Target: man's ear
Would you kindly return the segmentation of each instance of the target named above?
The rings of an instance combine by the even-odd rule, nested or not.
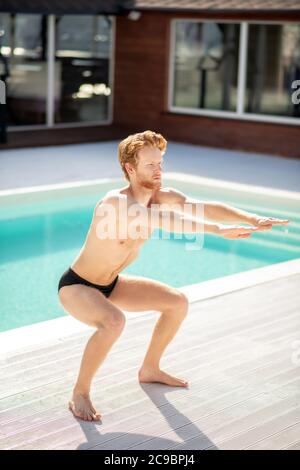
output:
[[[125,163],[125,166],[124,164],[126,171],[129,173],[127,174],[132,174],[134,169],[132,165],[129,163]]]

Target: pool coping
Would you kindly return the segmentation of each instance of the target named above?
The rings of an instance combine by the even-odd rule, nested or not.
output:
[[[179,290],[186,294],[191,303],[225,294],[300,273],[300,258],[292,260],[269,265],[207,281],[181,287]],[[64,337],[93,330],[70,316],[65,317],[49,320],[11,330],[0,332],[0,354],[9,355],[37,347],[41,347],[46,342],[61,342]],[[259,187],[202,177],[175,173],[166,173],[164,178],[183,182],[199,184],[213,188],[222,188],[223,190],[249,192],[255,196],[276,197],[292,200],[297,203],[300,199],[300,192],[295,192]],[[122,181],[120,178],[105,178],[94,180],[58,184],[26,188],[22,188],[0,191],[0,202],[9,200],[14,203],[21,196],[28,195],[30,201],[33,194],[37,196],[42,194],[46,195],[53,191],[62,192],[80,188],[84,190],[88,187],[93,189],[100,184]],[[127,318],[135,318],[149,314],[149,311],[134,313],[124,311]]]
[[[226,190],[229,192],[239,192],[256,195],[277,198],[292,199],[300,202],[300,192],[294,191],[290,191],[274,188],[265,187],[233,182],[200,176],[174,172],[165,172],[163,178],[190,184],[199,184],[203,187],[209,188]],[[46,185],[25,187],[0,190],[0,202],[11,199],[13,200],[19,196],[41,196],[41,194],[47,195],[54,192],[59,194],[78,189],[86,190],[88,188],[93,190],[100,184],[107,184],[120,182],[127,183],[122,177],[108,177],[98,179],[50,184]]]

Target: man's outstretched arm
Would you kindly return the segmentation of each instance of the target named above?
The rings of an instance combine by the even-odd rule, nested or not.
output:
[[[246,238],[259,229],[258,227],[251,226],[247,227],[236,225],[224,225],[220,223],[213,223],[205,221],[187,214],[171,210],[160,210],[158,213],[157,223],[155,228],[163,228],[165,231],[181,233],[209,233],[231,239],[240,238]]]
[[[287,224],[289,221],[285,219],[278,219],[273,217],[261,216],[257,214],[249,212],[243,210],[218,201],[201,201],[190,197],[179,191],[172,188],[168,188],[160,193],[163,195],[161,196],[163,204],[178,205],[182,211],[190,213],[195,217],[202,212],[204,218],[212,221],[228,223],[236,222],[239,223],[245,223],[259,227],[263,230],[271,228],[273,224]]]
[[[162,229],[168,232],[179,233],[209,233],[221,236],[227,238],[244,238],[250,236],[252,232],[257,231],[257,227],[246,227],[207,222],[201,217],[196,217],[189,213],[182,211],[174,210],[169,204],[153,204],[149,207],[145,207],[138,203],[129,203],[127,206],[127,198],[122,198],[117,195],[105,198],[96,209],[97,216],[95,219],[97,234],[99,238],[143,238],[147,238],[150,233],[155,229]]]

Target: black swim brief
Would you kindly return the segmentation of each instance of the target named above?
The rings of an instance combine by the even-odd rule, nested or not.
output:
[[[80,284],[96,288],[98,290],[103,293],[106,297],[109,297],[116,284],[118,280],[118,274],[116,277],[110,284],[106,285],[100,285],[92,283],[81,277],[77,274],[70,268],[68,270],[64,272],[59,282],[58,288],[58,292],[59,291],[61,287],[76,284]]]

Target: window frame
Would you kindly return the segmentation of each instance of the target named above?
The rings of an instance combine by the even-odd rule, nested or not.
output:
[[[196,115],[201,116],[252,121],[285,124],[300,125],[300,119],[298,118],[280,116],[274,115],[249,113],[244,111],[247,73],[247,55],[249,27],[250,24],[277,24],[282,25],[292,23],[299,24],[299,21],[280,21],[252,20],[242,21],[233,19],[229,20],[220,18],[210,19],[200,19],[180,17],[171,19],[169,39],[169,54],[167,102],[167,108],[168,112],[175,114]],[[182,21],[204,23],[224,23],[239,24],[240,28],[239,47],[238,55],[239,59],[238,66],[237,89],[237,111],[229,111],[202,109],[197,109],[181,107],[172,105],[172,99],[174,91],[174,75],[176,27],[177,22]]]

